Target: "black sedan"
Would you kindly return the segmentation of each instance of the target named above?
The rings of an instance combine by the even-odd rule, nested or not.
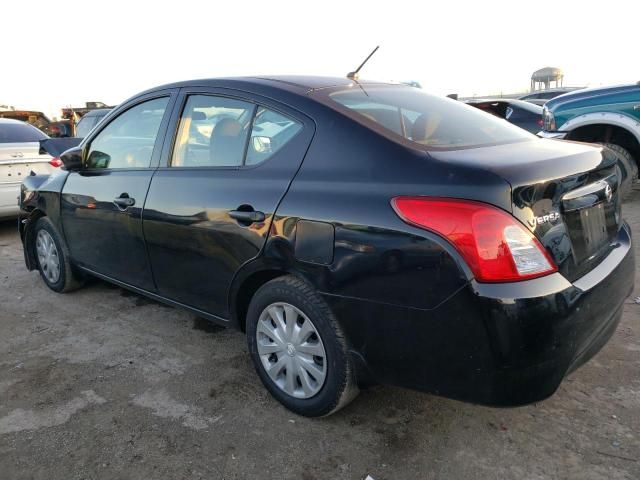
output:
[[[95,276],[208,319],[246,332],[250,354],[264,386],[289,409],[306,416],[324,416],[347,404],[363,384],[388,383],[487,405],[514,407],[551,396],[565,376],[593,356],[613,334],[634,281],[634,264],[629,227],[622,219],[618,192],[620,173],[607,150],[581,144],[540,139],[493,116],[450,99],[436,97],[407,86],[314,77],[279,77],[189,81],[148,90],[117,107],[75,148],[62,155],[65,168],[58,176],[31,175],[22,185],[20,230],[28,269],[37,269],[52,291],[68,292],[81,286],[86,276]]]
[[[542,107],[538,106],[526,101],[512,99],[501,98],[497,99],[475,99],[467,100],[465,103],[492,114],[509,122],[534,134],[542,130],[543,126],[542,115]]]

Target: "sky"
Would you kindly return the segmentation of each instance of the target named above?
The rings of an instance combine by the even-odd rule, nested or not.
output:
[[[343,76],[357,67],[377,44],[381,48],[361,71],[361,78],[381,80],[417,80],[427,90],[436,94],[484,95],[528,90],[532,71],[549,65],[564,69],[566,86],[593,86],[640,81],[640,40],[638,36],[639,0],[471,1],[324,1],[320,2],[261,0],[99,1],[7,0],[0,2],[1,53],[0,62],[0,105],[43,111],[50,116],[59,116],[62,106],[82,106],[86,100],[116,104],[145,89],[178,80],[243,75],[300,74]]]

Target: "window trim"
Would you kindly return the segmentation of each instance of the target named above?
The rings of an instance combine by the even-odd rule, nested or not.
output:
[[[166,89],[149,93],[132,99],[125,102],[108,113],[103,117],[101,122],[93,127],[100,127],[96,130],[90,130],[91,135],[84,138],[80,144],[82,151],[82,161],[83,167],[80,171],[80,173],[96,174],[102,172],[115,172],[144,171],[153,170],[157,169],[165,138],[169,121],[171,117],[176,103],[177,89]],[[145,167],[105,168],[87,168],[86,163],[91,146],[96,137],[116,119],[131,109],[143,103],[160,98],[169,98],[154,141],[154,145],[149,165]]]
[[[315,134],[315,122],[297,109],[278,103],[272,99],[248,92],[225,87],[213,87],[192,86],[181,88],[176,100],[175,105],[165,139],[165,144],[163,148],[158,169],[174,171],[229,170],[249,170],[260,167],[271,161],[274,155],[259,163],[246,166],[246,150],[252,135],[248,135],[242,166],[204,166],[192,167],[171,165],[172,160],[183,111],[189,96],[195,95],[212,96],[251,103],[254,107],[251,122],[252,129],[256,113],[260,106],[297,121],[302,127],[290,140],[292,140],[310,128],[311,132],[309,144]],[[169,134],[172,138],[167,142]]]
[[[250,141],[251,141],[255,119],[260,105],[254,102],[250,102],[252,105],[252,110],[251,114],[248,134],[243,148],[242,163],[240,166],[240,168],[246,167],[246,163],[248,150]]]

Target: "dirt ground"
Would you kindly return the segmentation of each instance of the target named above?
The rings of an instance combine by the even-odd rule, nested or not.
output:
[[[0,223],[0,479],[261,479],[377,479],[640,479],[640,305],[633,302],[640,288],[626,302],[622,323],[610,343],[590,362],[569,377],[553,397],[541,403],[517,409],[491,409],[390,387],[377,387],[362,392],[353,404],[330,418],[308,420],[289,413],[266,393],[251,365],[243,334],[208,325],[190,314],[164,306],[98,281],[72,294],[60,295],[49,291],[36,273],[26,271],[14,222]],[[636,237],[640,239],[640,191],[635,191],[625,210]]]

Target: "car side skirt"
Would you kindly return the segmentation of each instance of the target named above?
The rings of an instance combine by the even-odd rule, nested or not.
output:
[[[83,272],[95,277],[144,296],[167,305],[183,309],[198,316],[222,326],[229,327],[235,327],[237,325],[227,319],[214,315],[182,303],[178,302],[172,300],[157,294],[134,286],[99,273],[85,267],[76,265],[77,268]]]

